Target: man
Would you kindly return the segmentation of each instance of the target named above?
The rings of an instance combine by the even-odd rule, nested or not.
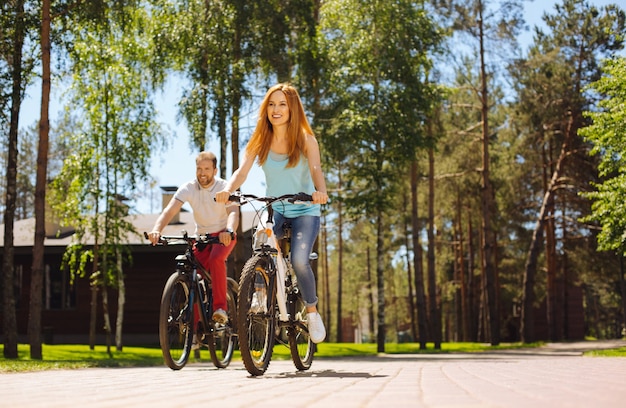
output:
[[[233,232],[238,228],[239,216],[236,205],[220,204],[215,201],[215,193],[224,190],[226,182],[217,176],[217,158],[212,152],[204,151],[199,154],[196,159],[196,179],[186,183],[180,187],[158,218],[152,230],[148,235],[153,246],[157,244],[163,229],[180,210],[184,203],[189,202],[191,206],[196,227],[195,235],[208,234],[219,237],[221,245],[209,245],[201,250],[194,246],[194,254],[198,260],[210,273],[212,282],[213,298],[213,320],[224,325],[228,320],[226,291],[227,293],[226,266],[225,262],[235,245],[236,239]]]

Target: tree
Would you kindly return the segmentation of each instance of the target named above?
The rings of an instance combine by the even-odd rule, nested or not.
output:
[[[490,124],[490,114],[493,104],[490,94],[489,78],[497,74],[494,62],[499,56],[495,55],[497,49],[507,49],[501,45],[514,45],[516,35],[522,24],[521,14],[522,10],[521,1],[509,0],[498,1],[493,8],[488,0],[477,0],[468,2],[443,1],[453,21],[452,27],[457,32],[467,34],[476,41],[474,50],[479,59],[476,69],[479,74],[480,84],[475,91],[481,114],[482,144],[481,185],[481,210],[482,268],[485,279],[485,292],[488,310],[488,320],[491,345],[497,345],[500,341],[500,322],[499,289],[497,285],[497,265],[495,256],[497,248],[496,223],[498,217],[491,171],[490,147],[492,138],[492,132]]]
[[[70,145],[74,149],[64,163],[63,169],[54,181],[55,198],[54,207],[66,225],[76,225],[77,246],[68,248],[67,259],[76,276],[85,276],[90,260],[92,264],[90,279],[93,289],[92,299],[99,290],[102,298],[108,347],[112,328],[108,313],[108,288],[113,287],[118,289],[118,315],[116,321],[116,348],[122,349],[121,331],[124,305],[123,265],[128,262],[124,236],[129,232],[136,232],[124,217],[129,211],[123,200],[134,195],[140,180],[146,180],[151,149],[162,139],[161,129],[155,121],[156,113],[150,99],[153,81],[149,67],[152,60],[153,45],[150,41],[151,33],[148,29],[149,16],[145,8],[129,5],[103,8],[101,17],[75,23],[72,32],[73,40],[70,52],[74,80],[72,88],[75,106],[90,107],[83,110],[75,109],[74,114],[81,119],[70,136]],[[92,306],[91,347],[94,340],[94,301]],[[83,248],[89,236],[96,240],[92,248]],[[82,251],[79,257],[75,251]]]
[[[623,233],[626,229],[626,209],[623,204],[623,198],[626,194],[626,158],[623,153],[626,142],[626,113],[623,108],[626,103],[626,57],[616,57],[605,60],[603,69],[604,75],[599,80],[592,83],[589,88],[606,97],[599,102],[600,111],[587,111],[583,114],[592,120],[591,124],[579,130],[579,134],[594,145],[589,154],[598,155],[600,159],[599,167],[601,182],[594,184],[596,190],[583,194],[593,200],[592,213],[584,220],[598,222],[601,228],[598,238],[599,249],[605,251],[615,251],[626,256],[626,237]]]
[[[425,143],[421,129],[425,115],[429,108],[429,96],[433,94],[424,83],[425,71],[429,65],[428,53],[437,45],[439,34],[420,2],[403,1],[391,3],[375,1],[365,4],[348,0],[324,2],[321,8],[321,48],[329,64],[326,68],[328,89],[321,102],[326,107],[330,121],[322,135],[323,144],[331,146],[351,146],[349,160],[351,165],[346,176],[346,205],[353,214],[362,214],[373,219],[376,230],[376,247],[377,315],[378,319],[377,338],[378,350],[383,353],[385,340],[385,291],[386,249],[384,232],[386,215],[391,206],[389,200],[394,196],[397,185],[394,181],[399,170],[411,160],[416,150]],[[348,149],[328,150],[334,160],[345,161],[340,152]]]
[[[29,334],[31,358],[42,359],[41,320],[43,279],[44,269],[45,210],[49,141],[49,127],[50,69],[50,0],[44,0],[42,4],[41,39],[42,61],[42,90],[41,113],[39,125],[39,141],[37,157],[37,170],[35,194],[35,232],[33,250],[33,261],[31,273],[31,285],[28,330]]]
[[[5,334],[4,345],[4,357],[9,358],[17,358],[17,325],[15,309],[14,284],[14,260],[13,231],[16,200],[17,160],[18,152],[17,148],[18,140],[19,115],[23,85],[22,72],[22,49],[26,35],[24,1],[20,0],[15,2],[15,6],[11,13],[14,17],[14,28],[12,44],[12,55],[11,74],[12,78],[11,107],[6,178],[7,182],[4,221],[5,226],[4,231],[3,277],[2,281],[3,287],[3,307],[4,325],[3,330]]]
[[[626,254],[626,238],[623,233],[626,228],[626,216],[623,204],[623,198],[626,193],[626,169],[623,152],[626,144],[626,119],[623,107],[626,102],[626,57],[616,57],[611,59],[605,60],[603,68],[604,74],[602,78],[591,84],[589,88],[606,97],[599,104],[600,111],[586,111],[584,115],[592,120],[592,124],[580,130],[579,134],[594,145],[589,154],[600,156],[599,173],[602,178],[600,183],[595,184],[596,190],[583,195],[593,201],[591,214],[582,220],[588,222],[596,222],[601,226],[601,230],[597,237],[599,251],[615,251],[620,257],[619,283],[621,287],[623,328],[626,327],[626,289],[624,275],[623,258]]]
[[[599,77],[598,61],[601,56],[623,47],[624,13],[614,5],[599,9],[582,0],[564,0],[562,4],[556,5],[554,14],[543,17],[551,32],[547,33],[537,29],[535,37],[535,46],[530,49],[528,58],[519,64],[521,68],[516,74],[519,84],[519,111],[524,112],[525,124],[528,128],[528,138],[525,157],[530,158],[535,146],[541,147],[534,157],[541,157],[547,172],[541,175],[543,187],[540,209],[536,221],[525,266],[520,335],[523,341],[533,341],[535,337],[533,315],[535,299],[535,276],[543,233],[546,232],[547,282],[547,294],[548,318],[551,327],[556,327],[556,315],[562,315],[564,320],[558,331],[567,336],[566,324],[568,315],[561,310],[567,305],[559,307],[553,287],[557,278],[556,257],[562,266],[562,279],[569,285],[576,277],[569,262],[573,255],[587,247],[586,240],[576,240],[578,246],[567,240],[571,230],[581,229],[567,219],[577,219],[589,212],[588,203],[580,198],[579,192],[585,191],[589,182],[597,179],[596,169],[598,165],[586,155],[590,147],[577,135],[578,130],[586,124],[582,112],[596,102],[590,93],[582,92],[586,86]],[[561,254],[557,253],[556,236],[561,236]],[[561,225],[557,231],[556,217],[563,213]],[[552,151],[561,151],[557,158],[552,158]],[[552,339],[562,335],[553,330]]]

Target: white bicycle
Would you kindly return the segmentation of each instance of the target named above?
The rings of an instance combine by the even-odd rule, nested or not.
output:
[[[273,197],[258,197],[250,194],[232,195],[229,200],[243,204],[257,201],[265,204],[259,209],[255,209],[259,220],[255,233],[253,243],[254,254],[245,264],[240,278],[238,300],[238,326],[239,346],[242,359],[247,371],[254,376],[263,375],[267,369],[271,360],[275,342],[288,346],[295,366],[298,370],[306,370],[310,368],[316,348],[309,336],[305,304],[289,259],[291,228],[288,224],[284,226],[284,238],[279,242],[273,232],[274,222],[274,211],[271,204],[282,201],[300,203],[313,201],[309,194],[300,193]],[[261,214],[267,211],[267,220],[262,223]],[[313,253],[312,260],[316,257]]]

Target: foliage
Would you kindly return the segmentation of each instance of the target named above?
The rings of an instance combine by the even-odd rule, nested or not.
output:
[[[132,198],[140,181],[146,179],[152,147],[157,144],[162,136],[161,130],[155,122],[156,113],[150,99],[151,80],[144,66],[151,59],[147,14],[141,9],[128,9],[123,19],[116,20],[112,11],[108,21],[85,21],[75,26],[73,47],[70,54],[74,60],[73,109],[67,109],[67,115],[75,118],[73,128],[67,132],[65,142],[70,151],[59,174],[55,178],[53,184],[56,194],[53,202],[62,224],[76,226],[79,240],[86,239],[86,234],[106,236],[98,209],[104,209],[108,220],[107,229],[116,225],[119,231],[111,235],[112,242],[122,243],[123,233],[132,229],[132,225],[123,220],[124,208],[120,204],[120,197]]]
[[[348,163],[344,198],[353,214],[372,214],[375,209],[389,208],[389,197],[393,195],[399,166],[411,160],[416,149],[427,146],[429,142],[424,136],[423,127],[433,99],[438,97],[436,89],[427,83],[430,66],[429,54],[436,49],[442,35],[430,19],[421,2],[371,2],[364,7],[359,1],[338,0],[325,2],[321,10],[320,46],[329,65],[325,66],[327,89],[322,100],[325,110],[316,124],[320,129],[325,152],[334,163]]]
[[[579,134],[594,144],[591,153],[600,157],[599,171],[602,178],[600,182],[594,184],[598,191],[590,192],[583,195],[593,200],[592,214],[584,220],[589,221],[596,221],[601,225],[601,230],[597,237],[600,250],[613,251],[626,255],[626,207],[624,200],[626,193],[626,158],[623,154],[626,150],[626,113],[624,109],[626,102],[626,57],[618,57],[611,59],[605,60],[603,77],[589,86],[594,90],[605,97],[598,103],[600,111],[587,111],[586,116],[593,120],[592,124],[580,130]]]

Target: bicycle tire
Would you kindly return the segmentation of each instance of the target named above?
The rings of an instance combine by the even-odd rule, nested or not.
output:
[[[159,322],[159,336],[160,344],[164,360],[167,366],[174,370],[180,370],[185,366],[189,358],[192,343],[193,329],[193,309],[190,304],[190,290],[187,277],[175,271],[168,279],[164,288],[161,300]]]
[[[267,267],[269,261],[266,256],[258,254],[254,256],[246,262],[241,275],[238,300],[238,329],[239,347],[243,363],[247,371],[254,376],[263,375],[267,369],[271,360],[275,339],[276,314],[275,309],[275,289],[269,283]],[[251,308],[253,296],[257,290],[265,291],[267,297],[261,310]]]
[[[289,300],[288,304],[290,316],[292,317],[292,326],[288,328],[287,333],[292,359],[294,364],[297,369],[303,371],[307,370],[311,367],[315,350],[315,345],[310,339],[306,317],[306,307],[302,295],[299,291],[289,294]]]
[[[225,325],[216,325],[209,336],[208,346],[212,363],[218,368],[227,368],[231,361],[235,347],[235,336],[233,327],[236,327],[236,309],[237,311],[236,299],[237,293],[229,287],[227,290],[227,300],[228,308],[227,312],[229,319]]]

